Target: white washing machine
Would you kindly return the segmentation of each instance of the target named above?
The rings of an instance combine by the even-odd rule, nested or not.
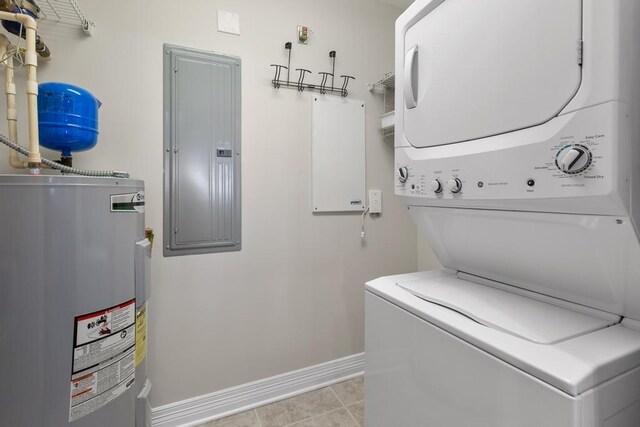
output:
[[[442,270],[380,278],[366,284],[366,427],[461,427],[576,426],[640,427],[640,170],[640,0],[418,0],[396,22],[396,127],[395,136],[396,190],[442,264]]]

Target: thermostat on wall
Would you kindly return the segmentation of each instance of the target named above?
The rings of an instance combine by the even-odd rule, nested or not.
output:
[[[308,39],[310,30],[307,26],[297,26],[298,43],[303,44],[307,44]]]

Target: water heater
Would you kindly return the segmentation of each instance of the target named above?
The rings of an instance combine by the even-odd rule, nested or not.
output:
[[[149,295],[149,263],[152,244],[145,238],[144,217],[144,183],[139,180],[66,176],[32,176],[2,175],[0,181],[0,427],[27,426],[106,426],[137,427],[150,425],[147,398],[150,388],[146,375],[146,302]]]

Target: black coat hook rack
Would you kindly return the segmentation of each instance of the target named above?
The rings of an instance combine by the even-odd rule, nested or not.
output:
[[[305,80],[308,74],[313,74],[310,70],[302,68],[295,68],[298,73],[298,78],[296,82],[292,82],[290,78],[291,60],[292,42],[287,42],[284,47],[288,52],[288,58],[287,65],[271,64],[272,67],[275,67],[275,73],[272,84],[275,89],[283,87],[294,88],[301,92],[305,90],[318,91],[322,94],[331,93],[336,93],[343,97],[348,96],[347,88],[350,80],[355,80],[354,76],[346,75],[339,75],[343,79],[340,87],[335,87],[335,71],[336,51],[330,51],[329,56],[332,62],[332,72],[318,72],[322,76],[320,85],[309,84]],[[283,79],[282,70],[286,70],[286,80]]]

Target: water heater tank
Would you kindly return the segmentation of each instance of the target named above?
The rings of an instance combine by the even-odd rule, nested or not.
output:
[[[0,181],[0,426],[94,427],[99,426],[138,427],[149,425],[147,395],[151,386],[146,377],[146,303],[148,295],[148,270],[151,248],[144,229],[144,183],[138,180],[65,176],[29,176],[3,175]]]
[[[101,104],[90,92],[79,87],[64,83],[48,82],[39,85],[38,104],[38,113],[40,145],[53,150],[62,152],[62,157],[71,157],[72,153],[91,149],[97,144],[98,132],[98,109]]]

